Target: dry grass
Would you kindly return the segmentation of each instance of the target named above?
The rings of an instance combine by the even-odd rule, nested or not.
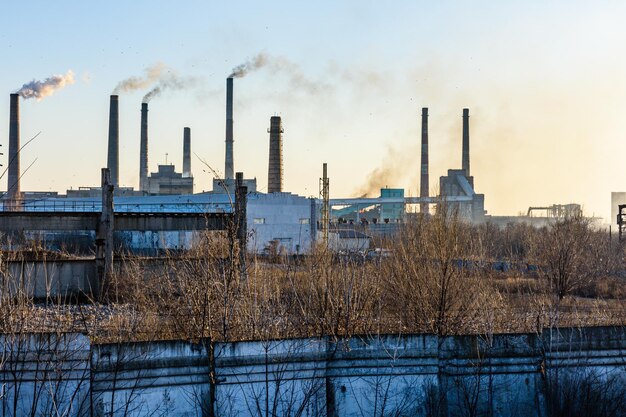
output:
[[[573,265],[564,265],[561,285],[555,285],[554,269],[546,269],[540,261],[547,261],[546,242],[555,241],[550,229],[534,230],[523,226],[501,230],[485,226],[473,227],[446,216],[437,215],[411,223],[396,240],[384,242],[391,251],[391,257],[366,262],[340,261],[320,247],[302,262],[269,263],[250,257],[244,272],[238,262],[238,247],[223,234],[209,235],[191,251],[157,261],[127,257],[113,277],[109,302],[104,305],[95,301],[77,306],[51,304],[45,307],[37,305],[24,294],[8,295],[8,291],[0,292],[0,332],[80,331],[100,342],[120,342],[133,340],[182,339],[241,340],[317,336],[340,338],[360,334],[429,332],[441,335],[476,333],[537,332],[548,326],[626,325],[626,280],[617,273],[623,269],[623,247],[602,245],[605,239],[585,224],[576,224],[574,230],[587,236],[582,248],[576,239],[567,240],[578,252]],[[497,260],[538,265],[534,272],[495,272],[488,263]]]

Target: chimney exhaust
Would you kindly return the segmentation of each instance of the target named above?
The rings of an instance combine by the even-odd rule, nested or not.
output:
[[[464,107],[463,112],[463,120],[462,143],[462,168],[465,172],[466,176],[469,177],[470,175],[470,155],[469,132],[469,109]]]
[[[148,103],[142,103],[141,108],[140,142],[140,171],[139,180],[140,182],[139,187],[140,191],[147,191],[148,165]]]
[[[110,171],[112,185],[116,188],[119,186],[119,106],[118,95],[111,95],[110,98],[109,132],[108,145],[108,150],[107,167]]]
[[[183,148],[183,177],[191,177],[191,129],[188,127],[184,127]]]
[[[273,116],[270,120],[270,128],[268,131],[270,135],[269,154],[268,181],[268,193],[282,192],[283,188],[283,164],[282,151],[283,145],[282,134],[284,131],[282,127],[281,117],[277,116]]]
[[[421,144],[421,165],[420,188],[420,197],[425,198],[429,197],[429,165],[428,142],[428,108],[422,108],[422,121]],[[420,203],[420,213],[428,213],[428,203]]]
[[[20,183],[20,157],[19,153],[20,145],[20,129],[19,106],[19,94],[15,93],[10,95],[10,109],[9,132],[8,176],[7,185],[7,199],[14,202],[20,199],[21,194]]]
[[[225,156],[225,179],[233,179],[234,175],[233,140],[233,77],[227,78],[226,103],[226,123]]]

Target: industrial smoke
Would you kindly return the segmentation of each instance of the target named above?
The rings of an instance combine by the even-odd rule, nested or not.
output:
[[[168,90],[180,90],[196,86],[198,80],[194,77],[183,77],[177,74],[174,70],[163,63],[158,63],[149,67],[144,70],[145,76],[136,76],[130,77],[118,83],[113,92],[114,95],[124,92],[128,92],[150,88],[151,89],[143,96],[142,103],[149,103],[151,99]]]
[[[267,56],[263,53],[259,53],[254,57],[243,63],[235,67],[232,71],[228,78],[241,78],[245,76],[250,72],[261,68],[265,66],[269,61]]]
[[[54,75],[42,81],[34,80],[28,83],[25,83],[16,93],[24,99],[34,98],[38,101],[46,97],[51,95],[56,91],[74,83],[74,74],[72,70],[68,70],[66,74],[60,74]]]
[[[147,93],[144,96],[142,102],[145,103],[149,103],[151,99],[158,96],[165,91],[171,90],[175,91],[193,87],[197,85],[197,79],[193,77],[181,77],[169,69],[168,72],[164,74],[157,80],[157,84]]]
[[[119,82],[113,92],[113,96],[123,92],[128,92],[147,88],[155,83],[167,69],[166,65],[162,63],[157,63],[145,69],[145,76],[133,76]]]

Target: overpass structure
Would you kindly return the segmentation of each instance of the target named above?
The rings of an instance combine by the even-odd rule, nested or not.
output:
[[[160,231],[225,230],[232,217],[231,213],[172,212],[121,212],[113,211],[113,217],[114,231]],[[99,226],[101,212],[43,211],[20,212],[12,211],[0,211],[0,230],[6,233],[16,233],[28,231],[97,231]]]
[[[462,202],[469,202],[473,201],[473,196],[458,195],[460,196],[438,197],[388,197],[366,198],[343,198],[329,199],[330,206],[349,206],[353,205],[366,206],[385,204],[435,204],[445,202],[455,203]]]
[[[96,232],[96,251],[95,260],[98,279],[97,295],[106,295],[106,285],[112,275],[114,250],[113,231],[150,231],[154,232],[171,231],[227,230],[238,237],[241,246],[246,248],[246,188],[242,182],[243,174],[237,172],[237,198],[233,201],[201,204],[167,200],[157,204],[142,204],[135,202],[114,206],[113,197],[114,186],[109,168],[102,168],[102,200],[63,201],[51,200],[29,201],[17,200],[3,201],[0,212],[0,232],[11,234],[34,231]]]

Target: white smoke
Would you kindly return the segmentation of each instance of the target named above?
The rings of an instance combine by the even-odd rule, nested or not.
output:
[[[68,70],[66,74],[62,74],[54,75],[42,81],[33,80],[30,82],[23,85],[17,92],[23,99],[35,98],[39,101],[44,98],[51,95],[56,91],[65,87],[67,85],[74,84],[74,73],[72,70]]]

